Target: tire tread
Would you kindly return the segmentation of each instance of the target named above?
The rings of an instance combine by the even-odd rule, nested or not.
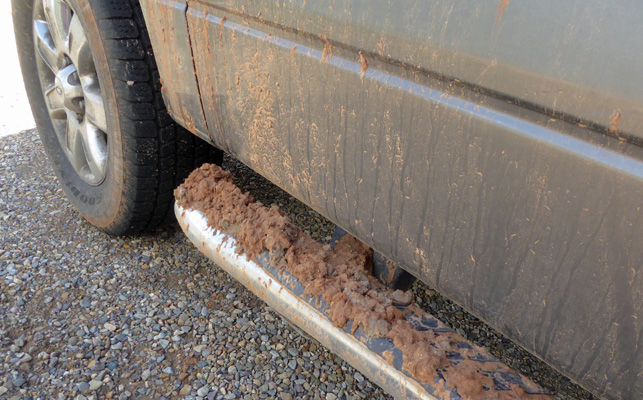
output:
[[[192,170],[207,161],[221,163],[222,152],[199,138],[176,123],[168,113],[161,94],[160,76],[153,55],[151,44],[138,0],[95,0],[92,4],[108,57],[120,115],[124,163],[124,200],[122,218],[105,231],[114,234],[128,234],[151,230],[172,219],[173,191],[187,176]]]

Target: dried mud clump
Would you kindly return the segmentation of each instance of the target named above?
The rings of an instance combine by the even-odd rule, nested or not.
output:
[[[206,164],[194,172],[175,192],[176,202],[185,209],[195,209],[204,213],[210,227],[235,237],[237,241],[237,251],[253,257],[268,251],[271,264],[295,276],[305,288],[305,294],[324,300],[329,306],[329,315],[335,327],[344,328],[352,320],[352,332],[361,327],[368,337],[390,338],[403,353],[403,368],[421,382],[435,385],[436,379],[443,381],[443,385],[456,388],[463,399],[506,399],[523,398],[525,392],[517,384],[509,391],[495,392],[492,379],[480,373],[481,363],[468,360],[457,360],[457,369],[448,357],[453,345],[466,340],[451,332],[417,331],[404,317],[415,306],[399,309],[393,305],[394,300],[404,294],[386,288],[371,274],[372,249],[350,235],[343,236],[334,249],[316,242],[286,218],[278,207],[265,207],[235,185],[231,173],[211,164]],[[511,372],[507,367],[499,363],[485,363],[485,371]],[[483,349],[471,347],[468,343],[462,353],[466,353],[468,345],[471,353],[489,355]],[[534,399],[551,397],[545,396],[529,396]]]

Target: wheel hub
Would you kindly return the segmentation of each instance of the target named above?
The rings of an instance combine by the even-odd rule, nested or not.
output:
[[[64,107],[69,111],[80,115],[81,116],[85,114],[84,97],[84,92],[80,82],[76,68],[73,64],[70,64],[60,69],[56,75],[54,84],[56,92],[58,95],[62,96]]]

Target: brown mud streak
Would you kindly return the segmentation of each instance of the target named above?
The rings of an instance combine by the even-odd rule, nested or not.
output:
[[[386,260],[387,267],[388,269],[387,284],[391,285],[395,276],[395,274],[397,271],[397,267],[392,261],[388,260]]]
[[[220,23],[219,36],[219,44],[222,49],[223,47],[223,38],[226,20],[226,16],[223,16],[221,19]]]
[[[616,110],[614,113],[610,122],[610,125],[608,129],[608,134],[616,137],[620,140],[625,140],[620,136],[619,132],[618,127],[621,122],[622,116],[620,111]]]
[[[362,51],[359,52],[361,68],[360,77],[363,77],[368,68],[367,60],[366,59]]]
[[[333,57],[333,50],[332,45],[325,35],[319,35],[320,39],[324,42],[324,46],[322,54],[322,62],[326,62]]]
[[[231,173],[211,164],[206,164],[194,172],[175,192],[177,203],[185,209],[198,209],[206,216],[209,226],[237,238],[237,251],[253,258],[266,251],[273,265],[297,278],[304,287],[304,294],[323,299],[330,305],[329,315],[335,327],[344,328],[349,320],[353,321],[352,330],[362,328],[367,336],[389,338],[402,353],[404,369],[421,383],[435,385],[439,369],[442,377],[436,386],[456,388],[462,399],[552,399],[543,395],[528,395],[518,384],[511,384],[510,390],[495,391],[493,380],[481,372],[512,372],[506,365],[496,362],[480,362],[469,359],[481,356],[492,359],[488,352],[468,342],[454,332],[417,331],[405,317],[409,312],[422,312],[413,305],[402,311],[392,305],[396,293],[379,282],[369,272],[373,250],[350,235],[345,235],[333,249],[313,240],[284,216],[283,212],[276,206],[269,208],[254,200],[249,193],[243,193],[234,183]],[[457,347],[464,360],[453,362],[447,358],[447,354]],[[392,354],[384,354],[387,362],[392,363]],[[438,390],[447,399],[450,392]],[[523,384],[534,385],[524,379]],[[464,342],[467,346],[457,346]]]
[[[381,37],[379,42],[378,43],[377,47],[379,56],[382,57],[384,56],[383,52],[384,46],[384,37]]]
[[[510,0],[500,0],[499,2],[497,11],[496,16],[495,24],[500,24],[501,21],[505,11],[506,6],[509,4]]]

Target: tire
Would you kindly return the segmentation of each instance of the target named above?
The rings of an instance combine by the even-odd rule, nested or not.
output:
[[[195,168],[206,162],[221,163],[222,152],[201,140],[174,122],[168,114],[160,93],[161,85],[150,42],[138,0],[51,0],[46,8],[41,0],[12,0],[15,31],[24,81],[40,137],[50,162],[65,193],[75,207],[91,224],[112,235],[121,235],[148,231],[173,218],[173,190]],[[62,37],[68,32],[65,40],[56,41],[56,37]]]

